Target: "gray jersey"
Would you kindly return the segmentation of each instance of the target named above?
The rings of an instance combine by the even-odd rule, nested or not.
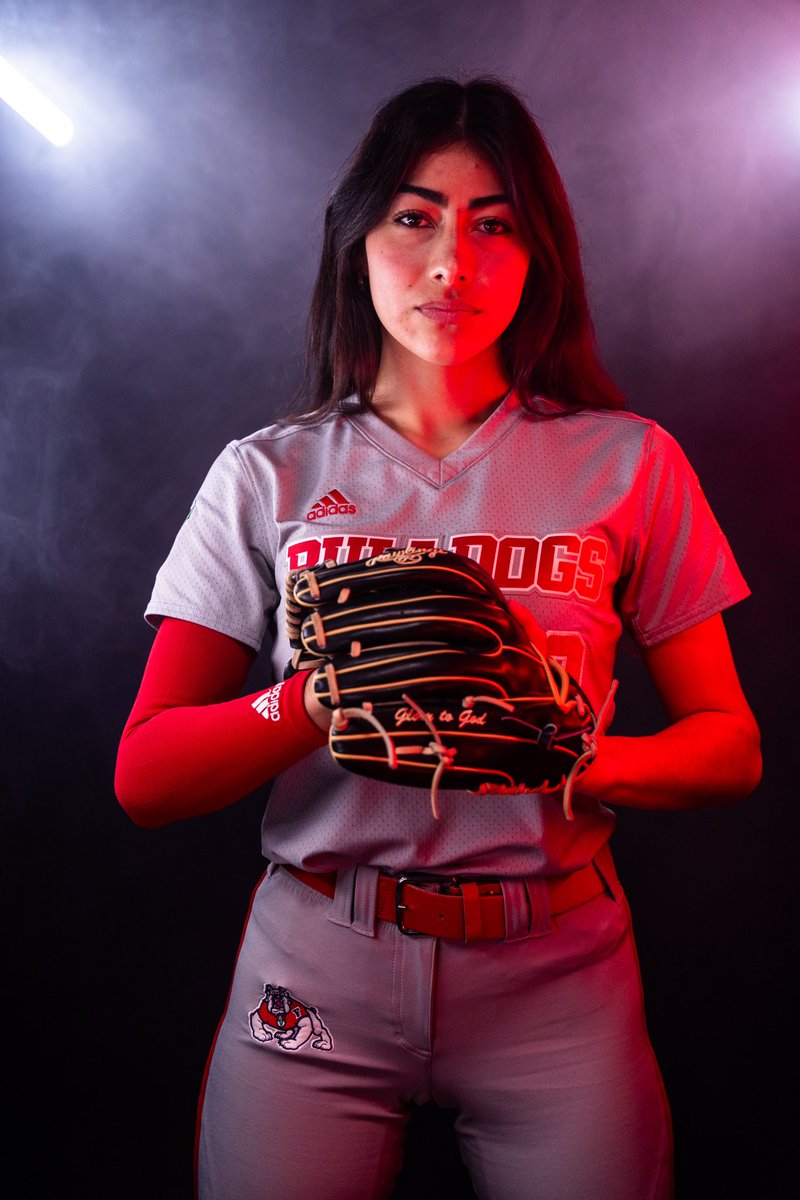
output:
[[[275,678],[280,680],[291,653],[283,632],[282,583],[286,570],[371,556],[391,547],[436,546],[468,554],[488,569],[504,592],[527,606],[548,635],[548,653],[562,661],[598,709],[611,686],[616,645],[624,626],[641,646],[651,646],[719,612],[749,593],[686,457],[660,426],[628,413],[598,410],[562,414],[545,400],[531,416],[512,393],[462,446],[439,462],[397,434],[372,412],[336,415],[317,425],[274,425],[226,447],[212,467],[158,576],[146,614],[151,623],[166,615],[208,626],[258,649],[268,636]],[[449,789],[440,795],[441,820],[433,821],[427,789],[397,787],[349,774],[336,765],[323,747],[274,781],[262,828],[264,853],[269,859],[323,872],[363,862],[395,871],[409,868],[509,876],[572,871],[590,860],[613,829],[613,813],[600,805],[565,822],[559,795],[476,796]]]

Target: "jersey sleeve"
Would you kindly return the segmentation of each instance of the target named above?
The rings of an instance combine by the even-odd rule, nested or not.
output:
[[[258,495],[235,443],[230,443],[213,464],[196,497],[168,555],[158,574],[144,617],[155,627],[166,616],[196,623],[239,640],[257,651],[260,647],[270,614],[276,609],[278,596],[274,574],[274,547],[263,514],[265,497]]]
[[[638,507],[631,546],[631,563],[620,589],[620,608],[623,621],[639,644],[648,648],[709,618],[751,594],[736,563],[728,543],[711,510],[696,475],[675,439],[654,423],[645,446],[639,472]]]

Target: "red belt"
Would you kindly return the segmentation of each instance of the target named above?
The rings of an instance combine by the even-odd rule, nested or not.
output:
[[[504,899],[500,880],[437,875],[409,872],[396,876],[380,874],[378,878],[377,914],[380,919],[396,924],[402,933],[435,936],[464,941],[505,938]],[[593,862],[565,876],[544,879],[549,895],[551,915],[557,915],[587,902],[606,890],[604,882]],[[332,899],[335,893],[336,873],[311,873],[287,863],[283,868],[300,881]],[[431,885],[438,885],[439,891],[428,890]]]

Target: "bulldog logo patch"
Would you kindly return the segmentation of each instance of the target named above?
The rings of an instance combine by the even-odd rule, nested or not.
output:
[[[332,1035],[315,1007],[302,1003],[285,988],[267,983],[264,987],[263,997],[257,1007],[249,1013],[250,1034],[259,1044],[274,1042],[281,1050],[296,1051],[307,1045],[319,1051],[330,1051],[334,1048]]]

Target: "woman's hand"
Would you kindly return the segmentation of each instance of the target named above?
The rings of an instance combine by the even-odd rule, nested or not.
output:
[[[330,727],[332,716],[332,711],[321,704],[314,691],[314,683],[315,671],[310,671],[306,680],[303,699],[307,714],[320,730],[327,733]]]
[[[599,736],[597,757],[576,783],[576,808],[581,795],[603,803],[658,810],[679,810],[741,799],[753,792],[761,777],[760,733],[739,683],[721,616],[716,616],[644,652],[645,662],[672,722],[662,732],[642,737]]]

